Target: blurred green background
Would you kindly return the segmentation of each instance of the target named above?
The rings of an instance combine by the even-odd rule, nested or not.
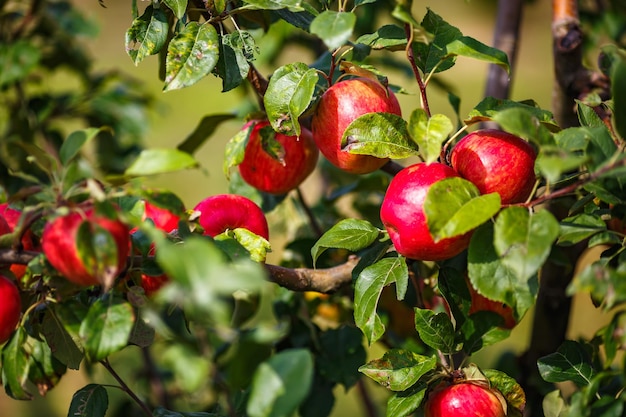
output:
[[[136,68],[125,53],[124,34],[132,19],[130,2],[122,0],[104,0],[105,9],[95,0],[83,0],[75,3],[91,19],[97,22],[100,31],[97,37],[83,39],[84,43],[94,57],[95,70],[116,69],[140,80],[156,99],[158,104],[152,115],[151,126],[144,145],[150,148],[175,147],[193,130],[202,117],[208,114],[227,112],[237,108],[242,102],[242,91],[236,90],[225,94],[221,93],[221,81],[211,75],[192,87],[162,94],[162,83],[158,78],[157,57],[150,57]],[[552,74],[550,29],[551,25],[551,1],[535,1],[527,4],[524,14],[518,63],[513,80],[512,99],[519,100],[532,98],[544,108],[550,108]],[[226,192],[228,186],[221,167],[225,142],[242,126],[239,120],[223,124],[212,138],[195,154],[201,165],[200,169],[165,175],[146,180],[145,185],[170,189],[179,195],[188,207],[192,207],[200,200],[209,195]],[[20,402],[9,399],[4,393],[0,394],[0,416],[66,416],[73,393],[88,383],[91,377],[102,383],[114,383],[97,368],[72,371],[44,398],[39,397],[29,402]],[[459,0],[434,2],[418,0],[414,2],[415,16],[423,16],[428,6],[463,33],[491,45],[496,12],[496,0],[468,1]],[[461,99],[461,115],[467,114],[472,107],[482,99],[487,71],[487,64],[460,57],[455,67],[441,76],[441,80],[454,87],[455,92]],[[522,353],[528,342],[531,314],[514,330],[511,338],[480,353],[474,359],[482,366],[489,366],[503,351]],[[585,299],[576,299],[569,333],[572,338],[582,335],[588,337],[600,327],[604,319]],[[415,80],[400,74],[389,74],[390,82],[402,86],[411,94],[399,96],[405,115],[420,104]],[[352,392],[344,393],[338,390],[333,416],[363,415],[361,405],[356,401]],[[429,94],[432,111],[454,117],[446,94],[434,87]],[[50,88],[66,88],[63,73],[43,82]],[[382,406],[386,393],[378,389],[368,380],[367,384],[376,401]],[[307,193],[319,193],[319,184],[314,175],[303,185]],[[123,363],[138,352],[129,351],[113,358],[124,375]],[[123,398],[122,393],[110,388],[111,410]],[[280,256],[280,242],[273,240],[274,259]],[[263,74],[270,74],[273,68],[259,68]],[[137,383],[129,374],[127,381],[132,386]],[[381,354],[374,346],[371,357]],[[268,218],[272,223],[272,212]]]

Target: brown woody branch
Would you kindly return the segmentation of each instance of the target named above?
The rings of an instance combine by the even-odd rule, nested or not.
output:
[[[360,259],[355,256],[351,256],[346,262],[337,266],[330,268],[317,269],[303,268],[288,268],[276,265],[269,264],[265,264],[269,280],[287,289],[300,292],[307,291],[315,291],[325,293],[331,293],[352,282],[352,271]],[[5,264],[27,264],[33,259],[41,253],[33,251],[22,251],[10,248],[5,249],[0,249],[0,265]],[[136,256],[131,259],[133,265],[137,266],[141,264],[142,260],[142,256]]]

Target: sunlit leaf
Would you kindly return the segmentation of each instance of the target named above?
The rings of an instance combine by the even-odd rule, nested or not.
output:
[[[311,253],[314,263],[324,251],[330,248],[335,248],[346,249],[352,251],[357,251],[370,245],[380,236],[380,230],[366,220],[352,219],[343,219],[324,233],[311,249]]]
[[[167,18],[162,9],[153,7],[153,5],[149,5],[145,10],[143,15],[133,21],[131,26],[127,31],[125,35],[126,51],[136,65],[148,56],[158,53],[165,44],[168,32],[168,25]]]
[[[383,288],[388,285],[395,282],[400,282],[399,287],[406,288],[402,283],[408,281],[408,269],[404,257],[384,258],[373,264],[363,269],[357,278],[355,283],[354,296],[354,316],[356,325],[362,330],[368,340],[368,343],[371,344],[378,340],[384,333],[385,327],[376,311],[379,298]]]
[[[146,176],[166,173],[178,171],[197,167],[198,163],[190,154],[176,149],[148,149],[142,151],[137,158],[128,168],[124,174],[128,176]]]
[[[25,389],[26,382],[28,377],[30,364],[28,353],[25,348],[27,336],[25,328],[20,325],[3,347],[1,352],[2,364],[2,380],[4,385],[5,391],[9,397],[19,400],[28,400],[32,399],[32,394]]]
[[[356,43],[364,44],[375,50],[385,49],[392,50],[404,50],[407,42],[405,30],[402,27],[390,24],[382,26],[374,33],[360,36],[356,41]]]
[[[418,149],[410,139],[407,129],[406,123],[400,116],[389,113],[367,113],[352,121],[345,130],[343,134],[342,141],[343,150],[348,151],[353,154],[373,155],[379,158],[388,158],[401,159],[417,155]]]
[[[408,126],[409,133],[418,146],[420,154],[425,163],[430,163],[435,162],[439,158],[443,144],[446,140],[453,129],[452,123],[447,116],[440,114],[436,114],[429,118],[424,109],[416,109],[411,114]]]
[[[383,386],[392,391],[404,391],[408,389],[419,381],[421,377],[425,375],[436,367],[437,362],[435,357],[426,356],[420,355],[405,349],[391,349],[385,353],[381,359],[375,359],[360,367],[358,370]]]
[[[51,348],[43,341],[34,339],[29,342],[31,351],[30,356],[29,376],[28,377],[29,381],[35,385],[42,396],[46,395],[48,391],[57,386],[68,368],[52,355]]]
[[[355,14],[351,12],[347,12],[330,10],[325,10],[314,18],[310,27],[310,32],[320,38],[325,43],[329,50],[333,50],[342,46],[350,39],[357,19]]]
[[[182,31],[173,38],[169,44],[166,59],[166,73],[164,91],[169,91],[187,87],[194,84],[207,75],[214,69],[218,61],[219,53],[219,43],[217,31],[213,25],[208,23],[189,22]]]

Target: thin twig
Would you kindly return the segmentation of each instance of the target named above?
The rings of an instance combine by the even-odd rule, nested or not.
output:
[[[407,23],[405,26],[405,32],[407,40],[406,52],[407,58],[410,64],[414,74],[420,90],[422,108],[430,119],[431,113],[429,107],[426,91],[426,86],[423,81],[421,75],[420,71],[416,64],[412,46],[413,40],[413,26]]]
[[[112,367],[107,359],[106,359],[99,361],[107,370],[119,384],[121,389],[137,404],[148,417],[152,417],[153,413],[152,412],[146,403],[139,398]]]

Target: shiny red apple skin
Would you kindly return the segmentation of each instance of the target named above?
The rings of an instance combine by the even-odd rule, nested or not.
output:
[[[8,340],[15,329],[19,321],[21,313],[21,301],[19,291],[16,285],[11,280],[0,274],[0,344],[2,344]]]
[[[270,194],[279,195],[285,194],[299,186],[315,169],[319,155],[319,151],[314,141],[310,130],[303,128],[299,137],[275,133],[275,140],[282,145],[284,153],[282,163],[263,149],[261,129],[266,128],[271,128],[269,121],[258,120],[247,123],[244,128],[254,125],[245,149],[244,157],[238,168],[241,176],[246,183],[259,190]]]
[[[142,221],[149,219],[154,223],[155,227],[167,233],[170,233],[178,228],[179,219],[181,218],[167,209],[162,208],[145,201],[144,204],[144,213],[142,216]],[[169,278],[166,274],[154,275],[148,275],[142,272],[141,277],[141,286],[144,290],[144,293],[148,296],[152,295],[169,282]],[[149,247],[148,256],[155,256],[155,248],[153,243]]]
[[[447,386],[436,390],[430,394],[425,405],[424,414],[425,417],[504,417],[506,416],[501,403],[497,396],[486,388],[472,383],[464,382]]]
[[[352,121],[365,114],[379,112],[391,113],[401,116],[401,109],[397,99],[391,90],[384,88],[376,81],[365,78],[354,78],[340,81],[332,85],[322,96],[313,115],[311,128],[314,139],[320,151],[332,164],[345,171],[355,174],[363,174],[370,173],[378,169],[388,162],[388,158],[378,158],[373,156],[352,154],[347,151],[342,150],[342,137],[345,130]]]
[[[533,189],[536,178],[534,170],[536,155],[534,148],[527,141],[506,132],[492,129],[474,131],[462,138],[454,147],[450,155],[450,161],[453,168],[464,178],[475,184],[482,194],[497,192],[500,196],[502,205],[524,202],[530,195]]]
[[[83,221],[88,221],[103,228],[109,232],[113,238],[117,248],[118,255],[117,272],[122,271],[125,267],[129,253],[130,241],[128,226],[119,220],[105,217],[97,214],[93,208],[89,207],[80,211],[73,211],[68,214],[55,218],[45,224],[42,236],[42,249],[49,263],[63,276],[70,281],[79,285],[88,286],[101,284],[93,272],[88,271],[80,259],[77,246],[77,233]]]
[[[18,225],[22,212],[9,206],[7,202],[0,204],[0,217],[5,220],[9,227],[8,232],[3,225],[0,225],[0,235],[3,235],[7,233],[12,233]],[[35,236],[34,235],[31,230],[27,230],[23,235],[21,241],[22,249],[26,251],[39,251]],[[16,278],[20,279],[25,275],[26,269],[26,265],[18,264],[11,264],[10,269]]]
[[[381,206],[380,217],[389,234],[397,252],[407,258],[426,261],[439,261],[452,258],[468,247],[471,233],[434,242],[433,238],[428,228],[427,221],[424,211],[424,202],[428,191],[433,184],[444,179],[458,177],[457,173],[449,166],[439,163],[417,163],[401,170],[392,180],[387,190]]]
[[[269,239],[269,227],[264,213],[253,201],[243,196],[232,194],[219,194],[207,198],[199,202],[193,210],[200,212],[198,221],[204,230],[204,234],[213,237],[227,230],[238,228],[244,228],[266,239]]]

